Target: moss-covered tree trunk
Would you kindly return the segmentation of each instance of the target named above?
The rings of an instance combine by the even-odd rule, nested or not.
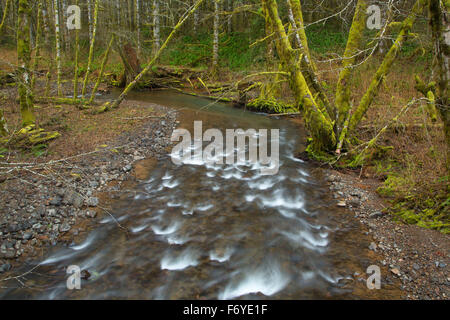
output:
[[[0,109],[0,136],[5,136],[8,132],[7,124],[5,119],[4,117],[4,113],[2,109]],[[6,3],[3,13],[3,16],[0,25],[0,34],[2,33],[3,27],[5,23],[6,17],[7,16],[10,3],[10,0],[7,0]]]
[[[368,6],[368,0],[358,0],[348,40],[343,58],[343,65],[340,73],[336,91],[335,105],[337,110],[337,121],[336,126],[338,134],[340,134],[350,111],[351,105],[351,89],[350,82],[352,74],[353,74],[354,66],[362,41],[366,24],[366,13]]]
[[[99,4],[99,0],[95,0],[94,15],[93,23],[92,28],[92,34],[90,43],[90,47],[88,61],[86,72],[83,84],[81,97],[83,100],[86,93],[89,78],[90,72],[91,74],[92,62],[94,53],[94,49],[96,37],[97,26],[98,18]]]
[[[450,8],[450,1],[430,0],[429,4],[430,18],[434,42],[435,52],[437,59],[437,67],[438,71],[437,76],[437,105],[444,123],[444,129],[447,147],[447,169],[450,170],[450,112],[448,84],[450,76],[450,16],[449,12]]]
[[[302,71],[309,86],[313,94],[317,94],[316,103],[317,101],[319,107],[323,112],[329,121],[334,121],[336,116],[335,108],[330,103],[323,88],[318,79],[316,66],[312,59],[306,34],[301,4],[300,0],[287,0],[288,12],[289,19],[295,36],[297,46],[299,49],[302,56],[301,63]]]
[[[298,55],[292,48],[290,42],[278,13],[278,7],[275,0],[262,0],[268,11],[268,15],[277,39],[276,44],[277,50],[285,70],[289,73],[290,82],[290,86],[294,94],[297,104],[302,109],[305,122],[312,136],[312,141],[309,150],[317,155],[325,151],[332,151],[336,146],[336,138],[333,129],[332,123],[328,119],[330,117],[323,113],[313,96],[304,76],[302,73]]]
[[[380,85],[385,77],[389,73],[390,69],[398,55],[404,42],[419,14],[422,14],[424,8],[427,4],[429,0],[417,0],[407,18],[403,22],[399,33],[394,43],[385,57],[381,65],[375,74],[368,89],[364,95],[360,103],[353,114],[350,121],[349,131],[354,131],[364,116],[378,93]]]
[[[39,0],[38,9],[37,21],[36,34],[36,39],[35,54],[33,68],[33,72],[31,86],[31,90],[33,90],[34,91],[37,74],[37,70],[39,65],[41,44],[41,39],[40,41],[41,35],[41,31],[42,9],[42,0]]]
[[[97,81],[92,91],[90,99],[88,103],[91,104],[93,101],[98,88],[101,82],[104,72],[105,67],[108,60],[110,51],[113,43],[114,41],[114,36],[113,34],[109,43],[105,53],[104,56],[101,66],[99,75],[97,79]]]
[[[7,17],[10,4],[11,0],[7,0],[5,6],[3,13],[2,19],[0,23],[0,33],[1,33],[5,24],[6,18]]]
[[[18,73],[18,92],[20,104],[20,108],[22,119],[22,124],[24,127],[34,123],[35,119],[33,111],[33,98],[31,88],[31,79],[30,68],[31,64],[30,31],[29,27],[30,25],[30,16],[31,10],[29,0],[19,0],[17,30],[17,39]]]

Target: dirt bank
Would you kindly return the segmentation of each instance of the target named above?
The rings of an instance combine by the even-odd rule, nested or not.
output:
[[[450,237],[435,230],[431,230],[412,225],[408,225],[396,222],[393,216],[382,213],[388,205],[377,195],[376,190],[380,183],[376,180],[362,179],[355,173],[349,172],[340,172],[333,170],[327,170],[327,178],[337,206],[349,208],[349,213],[354,215],[367,229],[369,236],[373,237],[373,241],[368,248],[377,253],[380,260],[376,262],[380,267],[384,266],[389,268],[390,276],[401,280],[406,299],[450,299],[450,276],[449,271]]]

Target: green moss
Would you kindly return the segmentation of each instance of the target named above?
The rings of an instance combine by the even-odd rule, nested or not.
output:
[[[399,176],[393,175],[389,175],[388,177],[382,186],[377,189],[377,192],[381,195],[387,197],[393,197],[397,196],[400,192],[403,192],[404,188],[409,185],[409,182],[404,178]]]
[[[431,193],[429,195],[419,194],[414,194],[407,190],[411,185],[406,179],[399,176],[390,175],[382,187],[377,190],[380,195],[393,198],[391,207],[386,211],[394,216],[396,220],[408,224],[415,224],[424,228],[437,230],[446,234],[450,233],[450,194],[445,192]]]
[[[273,114],[294,113],[298,111],[293,105],[288,104],[278,101],[274,99],[268,99],[258,98],[250,101],[247,105],[248,109],[253,111],[266,113]]]
[[[321,151],[316,148],[315,147],[312,139],[307,139],[309,140],[309,144],[306,150],[306,152],[309,158],[316,161],[323,163],[330,163],[335,162],[335,157],[332,155],[325,152]]]

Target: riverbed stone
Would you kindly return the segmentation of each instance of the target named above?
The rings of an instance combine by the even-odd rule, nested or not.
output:
[[[86,204],[90,207],[97,207],[99,203],[99,199],[96,197],[90,197],[86,202]]]

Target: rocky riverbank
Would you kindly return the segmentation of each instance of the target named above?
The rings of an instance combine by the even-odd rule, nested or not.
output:
[[[60,159],[29,163],[15,163],[14,157],[2,160],[3,171],[0,177],[0,243],[0,274],[12,271],[25,263],[34,261],[43,256],[48,248],[62,243],[69,244],[81,233],[92,227],[97,217],[108,213],[100,195],[105,192],[117,195],[123,182],[129,180],[134,164],[141,160],[150,158],[157,159],[167,156],[167,151],[170,146],[170,136],[176,125],[176,113],[164,107],[148,103],[127,101],[123,104],[139,104],[141,108],[152,108],[155,115],[149,117],[138,127],[91,151],[78,155]]]
[[[450,277],[449,270],[450,240],[449,236],[434,230],[429,230],[413,225],[398,224],[391,215],[384,214],[383,210],[387,205],[375,192],[378,182],[369,180],[362,180],[355,174],[329,170],[326,175],[337,206],[347,208],[367,229],[369,236],[373,237],[373,241],[368,248],[378,254],[379,260],[372,263],[389,268],[390,277],[398,278],[402,284],[401,288],[405,293],[405,299],[419,299],[423,300],[440,299],[447,300],[450,296]]]

